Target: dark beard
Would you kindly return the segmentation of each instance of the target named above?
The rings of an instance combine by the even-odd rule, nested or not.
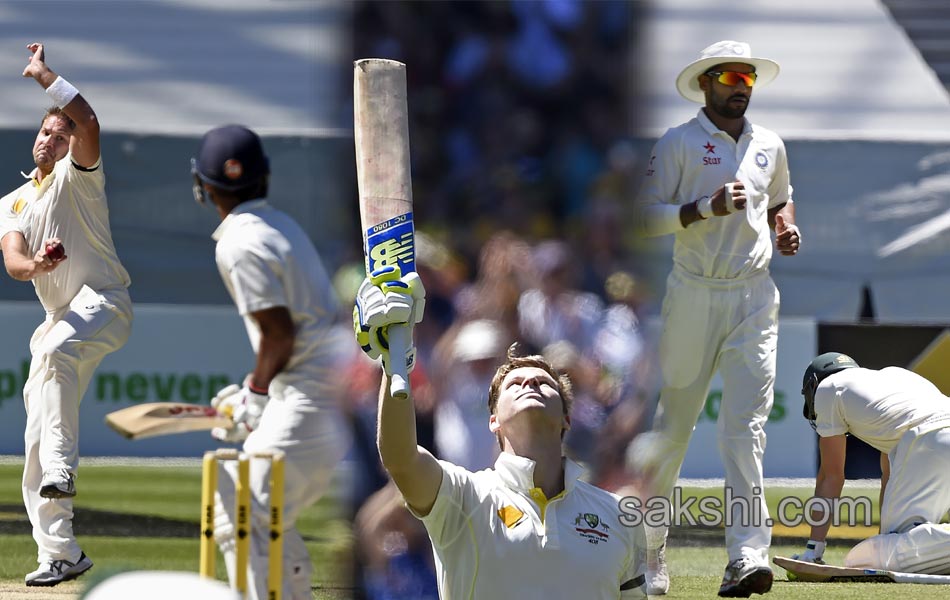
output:
[[[721,102],[714,102],[711,108],[719,115],[726,118],[733,119],[742,118],[748,106],[748,101],[737,107],[730,105],[730,101],[737,97],[746,98],[743,96],[734,95]]]

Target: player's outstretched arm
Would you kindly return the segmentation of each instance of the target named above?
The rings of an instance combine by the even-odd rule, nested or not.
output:
[[[820,465],[816,480],[815,497],[819,498],[834,499],[839,498],[844,484],[844,468],[846,453],[846,439],[845,434],[835,436],[821,437],[819,441]],[[812,526],[810,540],[825,541],[830,526],[832,514],[825,513],[824,518],[819,525]],[[812,516],[817,522],[822,515],[813,510]],[[830,503],[826,510],[831,511]]]
[[[882,472],[881,479],[881,485],[879,493],[879,506],[883,505],[884,497],[890,475],[890,466],[889,457],[886,453],[882,452],[880,458],[880,467]]]
[[[390,391],[390,377],[386,374],[382,379],[379,405],[377,442],[382,462],[402,494],[407,504],[422,517],[429,513],[435,501],[442,482],[442,469],[433,455],[417,443],[416,422],[411,391],[407,397],[393,397]]]
[[[31,53],[29,63],[22,73],[24,77],[31,77],[44,88],[54,101],[76,125],[70,143],[70,150],[74,162],[81,167],[88,168],[94,166],[99,159],[100,151],[100,132],[98,119],[92,108],[75,87],[60,77],[45,64],[45,47],[39,43],[32,43],[27,46]]]

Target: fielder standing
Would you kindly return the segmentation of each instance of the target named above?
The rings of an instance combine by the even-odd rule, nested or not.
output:
[[[796,255],[801,241],[794,217],[785,147],[777,134],[749,122],[744,116],[754,87],[771,82],[780,70],[773,60],[753,57],[748,43],[723,40],[704,49],[697,60],[687,65],[677,77],[677,89],[686,99],[704,104],[694,119],[667,131],[655,145],[637,205],[637,230],[648,236],[675,234],[673,269],[667,280],[660,354],[663,382],[652,439],[656,441],[649,456],[638,457],[651,468],[656,495],[671,496],[691,435],[705,401],[714,372],[719,370],[724,386],[718,424],[719,448],[725,468],[725,486],[732,488],[733,495],[761,505],[763,522],[743,525],[737,513],[725,533],[729,560],[718,595],[738,598],[769,591],[773,580],[767,557],[771,537],[763,493],[762,459],[765,448],[764,426],[773,403],[779,295],[767,269],[772,255],[770,228],[776,230],[776,249],[783,255]],[[647,532],[651,564],[647,590],[652,594],[666,594],[670,583],[664,556],[667,528]]]
[[[804,414],[819,435],[820,468],[816,478],[815,497],[829,499],[840,497],[845,477],[846,435],[850,433],[881,452],[880,534],[858,544],[846,556],[845,565],[849,567],[885,569],[903,572],[950,575],[950,525],[939,524],[950,508],[950,401],[929,380],[898,366],[875,370],[862,368],[848,355],[831,352],[816,357],[806,370],[803,380]],[[829,523],[811,527],[811,536],[800,559],[821,564]],[[812,511],[812,518],[822,520],[824,510]]]
[[[475,472],[435,459],[429,451],[417,445],[412,397],[392,397],[389,376],[383,377],[379,408],[378,445],[381,459],[411,511],[424,522],[434,550],[440,597],[482,599],[512,598],[546,600],[550,598],[625,599],[645,597],[643,553],[645,542],[642,526],[628,527],[620,523],[617,496],[581,481],[582,467],[563,456],[562,438],[570,426],[571,384],[539,356],[516,357],[510,349],[507,361],[498,368],[488,390],[489,430],[496,435],[502,451],[493,468]],[[390,324],[421,322],[425,291],[415,273],[399,280],[398,268],[366,278],[359,291],[354,322],[358,341],[373,358],[382,356],[384,368],[388,362],[387,352],[378,342]]]
[[[96,114],[76,88],[46,66],[43,44],[29,44],[31,56],[23,74],[40,84],[54,103],[44,117],[33,147],[34,168],[22,186],[0,199],[0,238],[6,270],[15,280],[32,281],[47,317],[31,337],[31,370],[23,391],[26,415],[23,497],[38,548],[39,568],[25,576],[27,586],[50,586],[76,578],[94,565],[79,547],[72,530],[74,482],[78,467],[79,403],[102,357],[124,346],[130,332],[133,310],[127,289],[131,280],[119,260],[111,236],[100,147],[99,126]]]
[[[334,291],[317,252],[302,228],[290,217],[267,203],[269,164],[258,135],[243,126],[229,125],[207,131],[192,162],[195,196],[199,203],[210,202],[222,221],[214,233],[217,264],[224,283],[244,320],[256,358],[254,369],[245,379],[243,387],[231,386],[220,391],[212,403],[220,410],[233,412],[234,427],[211,431],[216,438],[231,442],[243,442],[243,450],[249,454],[279,450],[286,453],[282,598],[289,600],[310,600],[312,567],[309,553],[294,524],[300,512],[318,500],[330,485],[333,469],[348,447],[348,437],[336,404],[338,386],[334,381],[335,348],[330,334],[337,312]],[[248,583],[248,600],[262,600],[267,597],[269,473],[263,460],[251,465],[252,520]],[[216,501],[215,538],[223,552],[231,581],[235,580],[234,482],[238,479],[234,461],[225,464],[231,479],[220,483]]]

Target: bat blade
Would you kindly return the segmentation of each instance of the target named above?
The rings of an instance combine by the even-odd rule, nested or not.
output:
[[[829,565],[821,565],[779,556],[775,556],[772,561],[796,576],[798,581],[809,582],[855,582],[906,583],[950,585],[950,576],[899,572],[881,569],[840,567]]]
[[[175,402],[160,402],[136,405],[106,414],[105,422],[114,430],[128,439],[141,439],[164,435],[207,430],[217,427],[230,427],[232,423],[229,417],[219,414],[213,407]]]
[[[398,61],[372,58],[354,61],[354,133],[360,213],[367,273],[383,267],[398,265],[404,275],[415,270],[414,233],[408,121],[406,66]],[[391,370],[391,394],[405,397],[408,393],[408,376],[405,361],[407,350],[412,346],[406,326],[390,326],[389,331]]]

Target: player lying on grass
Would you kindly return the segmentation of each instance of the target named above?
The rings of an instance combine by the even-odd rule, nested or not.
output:
[[[404,399],[391,396],[385,343],[387,326],[398,323],[413,325],[421,321],[425,294],[421,280],[414,273],[401,278],[397,268],[377,271],[361,285],[354,314],[354,325],[359,343],[372,358],[381,358],[385,369],[379,407],[378,446],[382,461],[412,512],[425,523],[434,551],[441,598],[496,598],[547,599],[551,598],[622,599],[645,597],[644,556],[645,538],[642,527],[625,527],[619,522],[618,497],[579,480],[582,468],[562,455],[562,437],[570,426],[571,384],[540,356],[517,357],[510,348],[507,361],[498,368],[488,391],[488,428],[496,434],[502,451],[493,468],[474,473],[451,463],[437,460],[428,450],[417,445],[413,396]]]
[[[819,435],[820,468],[816,480],[815,497],[831,499],[839,497],[844,481],[846,434],[850,433],[880,451],[882,472],[880,510],[881,533],[858,544],[846,556],[844,566],[885,569],[911,573],[950,574],[950,526],[938,524],[950,508],[950,401],[930,382],[917,374],[899,367],[889,367],[878,370],[860,368],[853,359],[843,354],[832,352],[816,357],[805,371],[803,383],[804,415]],[[813,526],[804,554],[792,558],[821,563],[829,525]],[[811,514],[817,521],[823,514],[820,509]]]

